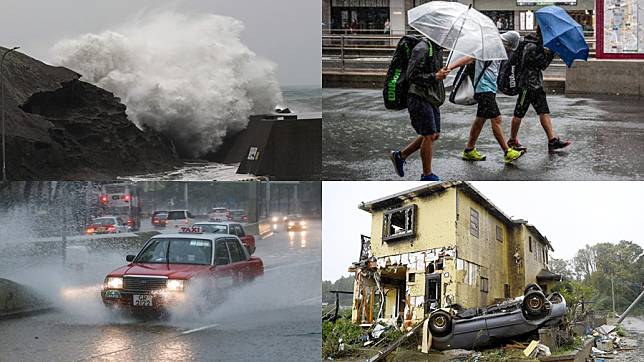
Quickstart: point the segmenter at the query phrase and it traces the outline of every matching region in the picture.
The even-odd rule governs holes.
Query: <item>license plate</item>
[[[147,307],[152,307],[153,305],[152,295],[135,295],[137,294],[133,295],[133,304],[134,306]]]
[[[105,232],[106,230],[106,228],[102,227],[98,227],[96,230],[96,232]]]

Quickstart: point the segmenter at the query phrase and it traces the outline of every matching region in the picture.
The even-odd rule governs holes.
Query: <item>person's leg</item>
[[[400,152],[400,156],[404,159],[408,158],[409,156],[420,149],[423,140],[423,136],[418,136],[418,137],[413,140],[413,141],[403,148]]]
[[[486,120],[485,118],[480,117],[476,117],[470,129],[468,141],[466,147],[466,151],[474,149],[478,138],[479,137]]]
[[[431,165],[432,161],[433,144],[435,135],[429,135],[425,136],[420,136],[422,143],[421,142],[420,152],[422,163],[423,175],[428,175],[432,174],[432,169]]]
[[[517,138],[519,129],[521,124],[522,118],[516,117],[518,116],[513,116],[512,120],[511,121],[511,126],[510,139],[512,140],[516,140]]]
[[[508,148],[503,132],[501,124],[502,122],[502,118],[503,117],[499,116],[491,120],[491,125],[493,134],[495,138],[504,152],[505,153],[506,152]]]
[[[527,111],[530,104],[529,94],[527,89],[525,89],[520,91],[516,102],[512,120],[511,119],[511,124],[510,137],[507,142],[508,146],[517,150],[523,151],[528,150],[520,144],[518,140],[518,134],[522,119],[523,119]]]
[[[541,125],[543,128],[549,141],[556,137],[555,136],[552,125],[552,121],[549,113],[545,113],[543,114],[539,114],[539,118]]]

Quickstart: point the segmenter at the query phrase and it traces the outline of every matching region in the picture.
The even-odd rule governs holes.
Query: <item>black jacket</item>
[[[414,94],[428,101],[435,107],[440,107],[443,103],[445,99],[445,90],[443,81],[436,80],[435,73],[443,68],[443,52],[442,48],[429,40],[422,40],[414,48],[410,57],[406,75],[409,83],[409,93]]]
[[[550,64],[554,56],[554,53],[548,49],[544,48],[542,38],[536,34],[529,34],[524,38],[525,44],[523,51],[522,62],[522,68],[519,80],[519,87],[523,89],[539,89],[543,88],[543,72]]]

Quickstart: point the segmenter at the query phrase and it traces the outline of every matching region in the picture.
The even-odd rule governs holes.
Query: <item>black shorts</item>
[[[493,119],[501,115],[496,100],[496,94],[492,92],[483,92],[481,93],[475,93],[474,97],[477,102],[477,112],[476,117],[480,118],[489,119]]]
[[[546,97],[545,91],[541,88],[539,89],[522,89],[519,93],[515,107],[514,112],[514,116],[518,118],[523,118],[528,110],[528,109],[531,104],[538,115],[550,113]]]
[[[435,107],[429,102],[413,94],[408,94],[408,109],[410,116],[412,126],[417,133],[418,134],[424,136],[440,133],[440,114],[439,109]]]

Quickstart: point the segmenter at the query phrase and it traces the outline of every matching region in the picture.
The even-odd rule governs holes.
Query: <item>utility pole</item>
[[[184,185],[184,191],[185,209],[188,210],[189,210],[189,206],[188,191],[188,182],[185,182]]]
[[[5,104],[4,89],[4,85],[3,64],[6,57],[9,53],[16,50],[20,48],[16,46],[10,49],[5,52],[0,60],[0,79],[1,97],[0,95],[2,106],[2,118],[1,122],[2,140],[2,181],[3,183],[7,181],[6,170],[6,150],[5,122]]]
[[[615,275],[611,276],[611,285],[612,303],[612,307],[613,315],[617,314],[616,313],[615,303],[614,286],[614,276]]]

